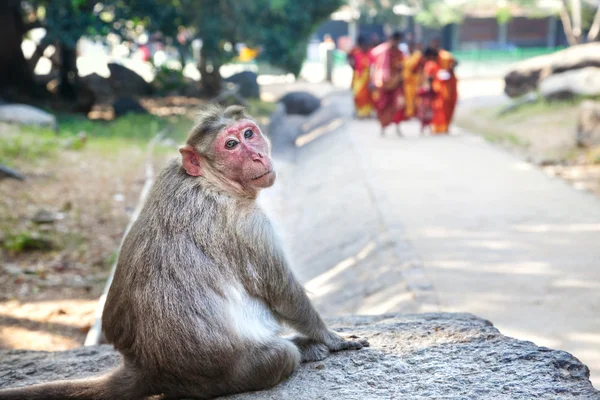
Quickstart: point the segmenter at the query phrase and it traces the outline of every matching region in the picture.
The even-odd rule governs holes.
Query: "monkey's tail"
[[[34,385],[33,386],[11,389],[0,390],[0,400],[117,400],[138,400],[148,395],[148,388],[144,386],[136,372],[125,366],[121,366],[116,369],[103,376],[84,379],[60,381]]]

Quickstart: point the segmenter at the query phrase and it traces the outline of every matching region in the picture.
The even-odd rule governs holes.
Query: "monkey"
[[[360,349],[370,344],[365,340],[354,337],[346,339],[327,327],[294,274],[270,221],[256,201],[260,191],[273,185],[276,178],[269,140],[243,107],[208,105],[200,113],[183,146],[179,150],[181,158],[170,161],[156,179],[139,216],[123,240],[114,277],[106,299],[102,320],[104,338],[124,357],[121,365],[103,376],[86,379],[60,381],[20,388],[0,390],[0,400],[87,400],[135,400],[155,396],[165,399],[193,398],[207,399],[230,394],[268,389],[287,379],[301,363],[322,360],[331,352]],[[282,336],[282,326],[291,327],[297,334],[291,338]]]

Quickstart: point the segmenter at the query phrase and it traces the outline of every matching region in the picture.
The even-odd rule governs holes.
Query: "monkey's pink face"
[[[236,182],[246,189],[254,189],[265,188],[273,185],[276,176],[270,156],[270,145],[256,124],[252,121],[244,120],[230,126],[219,133],[214,143],[215,164],[222,174],[228,179]]]

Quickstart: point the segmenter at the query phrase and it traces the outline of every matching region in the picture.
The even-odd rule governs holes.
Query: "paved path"
[[[600,386],[600,201],[588,193],[578,192],[562,181],[548,177],[540,170],[470,135],[443,137],[417,137],[416,125],[405,126],[406,139],[399,139],[391,133],[385,138],[378,137],[376,123],[370,122],[350,122],[348,133],[356,147],[365,158],[379,205],[389,227],[400,226],[399,233],[412,244],[434,289],[441,310],[470,312],[491,320],[505,334],[571,352],[591,368],[596,386]]]
[[[334,100],[343,121],[337,126],[303,136],[310,142],[299,149],[296,167],[283,176],[293,197],[288,204],[287,230],[292,232],[293,259],[302,267],[300,273],[324,313],[357,312],[372,313],[401,310],[432,310],[470,312],[490,320],[505,334],[546,346],[569,351],[590,367],[595,387],[600,387],[600,201],[588,193],[581,192],[471,135],[466,134],[447,137],[418,137],[416,124],[407,123],[403,128],[406,138],[398,138],[392,130],[382,139],[375,121],[353,121],[346,116],[351,103],[348,96],[339,96]],[[369,263],[353,266],[364,254],[371,255]]]

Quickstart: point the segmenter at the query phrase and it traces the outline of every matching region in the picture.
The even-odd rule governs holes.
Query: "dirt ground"
[[[37,137],[36,131],[0,124],[0,158],[26,176],[26,181],[0,180],[0,348],[56,351],[81,346],[95,316],[96,308],[125,229],[136,206],[145,180],[145,165],[148,159],[147,145],[156,130],[167,135],[153,151],[152,158],[155,175],[168,160],[176,155],[176,145],[184,138],[192,124],[197,110],[205,101],[198,98],[171,97],[142,99],[142,104],[156,117],[140,118],[123,117],[115,121],[113,137],[102,138],[106,121],[81,121],[81,127],[90,129],[82,146],[67,145],[68,139],[53,134]],[[265,132],[274,104],[250,100],[248,108]],[[111,119],[111,111],[98,106],[94,118]],[[14,149],[29,142],[37,146],[36,150],[21,154]],[[43,141],[52,141],[49,152],[44,146]]]
[[[94,137],[88,137],[81,149],[60,148],[50,154],[41,154],[33,159],[17,156],[9,160],[11,165],[26,176],[26,181],[0,180],[0,348],[46,350],[56,351],[81,346],[93,321],[97,305],[126,226],[138,202],[139,195],[145,181],[144,166],[148,157],[145,139],[96,141]],[[168,114],[186,114],[190,109],[198,106],[198,102],[173,101],[145,100],[145,105],[160,116]],[[160,169],[173,152],[167,152],[164,146],[154,151],[152,158],[155,171]],[[0,140],[12,140],[21,133],[16,126],[0,125]],[[56,138],[62,144],[64,139]]]

